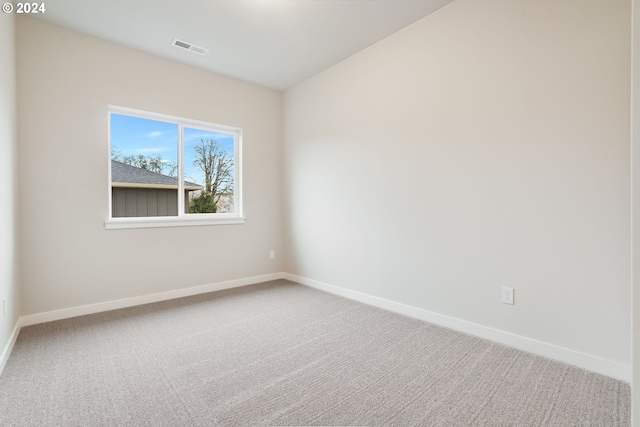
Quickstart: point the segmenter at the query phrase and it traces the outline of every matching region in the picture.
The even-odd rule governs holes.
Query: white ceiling
[[[46,0],[46,13],[32,16],[74,30],[155,55],[277,90],[285,90],[403,28],[454,0]],[[175,38],[210,50],[205,57],[170,45]]]

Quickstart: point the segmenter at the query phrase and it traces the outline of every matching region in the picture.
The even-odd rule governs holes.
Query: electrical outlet
[[[269,251],[269,255],[270,259],[275,259],[275,249],[274,251],[273,249]]]
[[[507,287],[502,287],[502,303],[509,304],[514,304],[514,292],[513,288]]]

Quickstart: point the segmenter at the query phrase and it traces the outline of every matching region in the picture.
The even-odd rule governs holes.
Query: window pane
[[[178,183],[177,178],[178,162],[178,125],[159,121],[111,113],[110,118],[112,217],[133,217],[178,216]]]
[[[235,171],[234,158],[235,135],[226,133],[185,127],[183,136],[184,152],[185,192],[185,201],[189,213],[234,213],[234,175]]]

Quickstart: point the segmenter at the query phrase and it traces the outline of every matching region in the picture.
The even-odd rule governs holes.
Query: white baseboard
[[[68,308],[52,311],[22,316],[20,320],[20,326],[26,326],[53,321],[112,310],[179,298],[249,285],[280,279],[284,277],[283,273],[273,273],[264,275],[210,284],[133,297],[92,304]]]
[[[493,341],[502,344],[535,354],[549,358],[630,383],[632,378],[631,366],[544,342],[500,330],[396,302],[321,282],[284,272],[284,278],[294,282],[370,305],[422,320]]]
[[[0,357],[0,376],[1,376],[11,353],[19,333],[21,325],[20,319],[18,319],[13,330],[11,335]]]
[[[274,273],[264,275],[181,289],[87,305],[23,316],[19,320],[0,358],[0,375],[4,367],[19,333],[20,327],[123,308],[244,286],[283,278],[310,287],[404,315],[470,334],[525,351],[563,362],[630,383],[632,375],[630,366],[617,362],[525,337],[489,327],[374,296],[287,273]]]

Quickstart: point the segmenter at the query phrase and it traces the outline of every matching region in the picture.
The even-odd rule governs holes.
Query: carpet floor
[[[630,385],[575,367],[281,280],[261,284],[31,326],[22,329],[0,380],[0,426],[288,426],[293,425],[364,426],[630,426]]]

